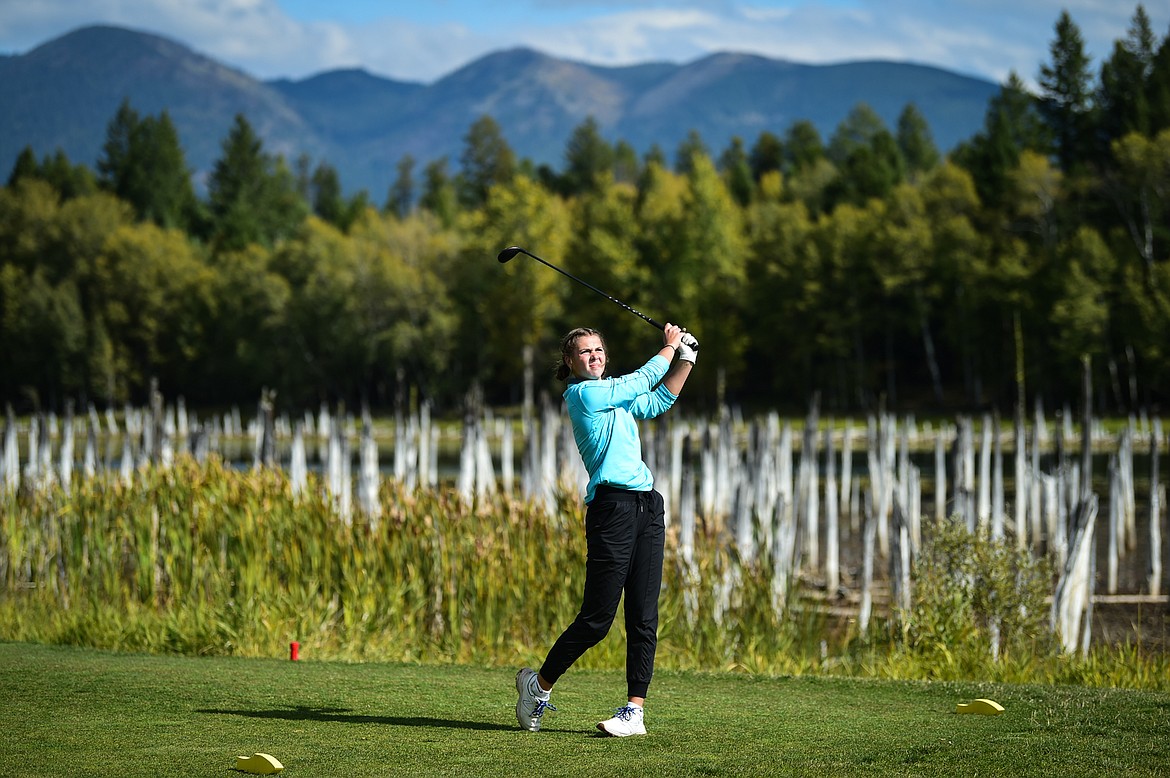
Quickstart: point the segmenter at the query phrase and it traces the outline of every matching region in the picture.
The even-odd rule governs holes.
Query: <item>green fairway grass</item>
[[[504,668],[136,655],[19,643],[0,643],[0,776],[232,776],[236,756],[262,751],[280,759],[286,776],[754,776],[758,775],[847,776],[1170,775],[1170,740],[1164,732],[1170,712],[1170,693],[1061,686],[902,682],[811,677],[767,677],[725,673],[661,672],[656,676],[647,705],[648,736],[621,740],[600,737],[594,725],[624,701],[623,671],[572,670],[557,687],[542,733],[521,732],[514,723],[514,668]],[[1001,716],[957,715],[956,703],[991,697],[1006,708]]]

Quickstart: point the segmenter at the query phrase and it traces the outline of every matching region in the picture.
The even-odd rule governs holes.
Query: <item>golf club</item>
[[[498,254],[498,261],[502,264],[512,260],[517,254],[522,253],[564,275],[641,318],[659,330],[664,330],[664,324],[640,312],[623,302],[607,294],[591,284],[553,265],[532,253],[518,246],[512,246],[505,249]]]

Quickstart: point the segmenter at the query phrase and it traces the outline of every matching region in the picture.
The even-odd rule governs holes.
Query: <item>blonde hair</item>
[[[555,376],[558,381],[565,381],[571,376],[572,372],[565,360],[573,354],[576,347],[576,343],[579,338],[594,335],[601,340],[603,349],[608,351],[604,337],[600,332],[592,328],[584,327],[578,327],[567,333],[561,340],[561,357],[555,368]]]

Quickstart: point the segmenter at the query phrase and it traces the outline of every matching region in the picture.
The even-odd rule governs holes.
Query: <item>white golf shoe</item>
[[[599,730],[611,736],[618,737],[623,737],[635,735],[646,735],[643,708],[627,705],[616,710],[615,715],[611,718],[596,724]]]
[[[540,731],[543,716],[546,710],[556,711],[555,707],[549,703],[549,693],[542,690],[537,682],[537,672],[529,668],[523,668],[516,674],[516,687],[518,694],[518,701],[516,707],[516,718],[519,725],[522,729],[532,732]]]

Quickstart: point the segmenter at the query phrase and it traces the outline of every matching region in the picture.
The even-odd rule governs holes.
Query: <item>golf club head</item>
[[[497,258],[500,263],[505,263],[511,260],[519,253],[524,250],[518,246],[512,246],[503,250],[499,253]]]

